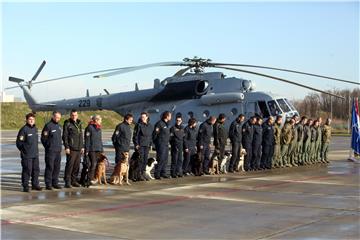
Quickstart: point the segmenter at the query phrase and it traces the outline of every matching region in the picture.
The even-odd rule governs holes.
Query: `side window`
[[[272,116],[276,116],[282,113],[277,103],[273,100],[269,101],[268,100],[268,105],[270,112]]]
[[[279,102],[280,107],[284,112],[288,112],[291,111],[291,110],[284,100],[282,99],[277,99],[278,104]]]
[[[261,113],[264,118],[268,118],[270,115],[266,105],[266,102],[264,101],[258,101],[258,105]]]

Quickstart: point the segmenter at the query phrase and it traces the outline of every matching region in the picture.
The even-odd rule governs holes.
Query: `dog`
[[[130,179],[135,182],[135,181],[139,181],[141,178],[141,157],[139,152],[137,151],[135,151],[132,155],[130,159],[129,168],[129,179]]]
[[[192,169],[195,176],[199,176],[203,175],[203,158],[200,152],[199,152],[194,156]]]
[[[209,169],[210,176],[211,175],[217,174],[221,173],[219,171],[219,152],[217,151],[215,151],[212,156],[211,159],[211,163]]]
[[[155,158],[149,158],[147,161],[146,169],[144,175],[145,178],[148,182],[151,178],[152,181],[154,179],[151,174],[151,172],[155,165],[158,164],[158,163]]]
[[[227,163],[229,160],[230,158],[231,160],[232,154],[230,152],[226,151],[224,157],[221,162],[220,167],[220,172],[224,174],[228,173],[227,172],[226,167],[227,169]]]
[[[105,185],[107,184],[106,173],[106,165],[108,160],[106,156],[104,154],[100,154],[100,155],[97,162],[95,178],[98,184],[102,184],[102,178],[104,179],[104,183]]]
[[[129,153],[127,152],[123,152],[121,158],[121,159],[116,165],[110,179],[111,184],[116,184],[123,185],[123,179],[125,178],[126,183],[127,185],[131,185],[129,182]]]
[[[245,149],[243,147],[240,152],[240,159],[237,165],[237,171],[240,171],[241,168],[241,171],[244,171],[244,162],[245,156],[247,153]]]

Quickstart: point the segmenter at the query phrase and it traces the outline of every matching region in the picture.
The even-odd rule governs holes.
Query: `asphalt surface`
[[[6,239],[312,239],[360,239],[359,188],[360,164],[347,161],[350,137],[334,137],[331,145],[330,164],[271,170],[257,172],[161,180],[163,181],[137,182],[129,186],[95,186],[88,189],[78,188],[26,193],[21,192],[20,180],[21,170],[19,154],[15,146],[16,131],[2,131],[1,142],[1,238]],[[41,184],[43,187],[44,153],[40,145]],[[114,156],[113,149],[106,147],[106,153],[113,162]],[[111,132],[105,132],[104,137],[105,141],[109,141]],[[62,171],[65,164],[65,158],[62,159]]]

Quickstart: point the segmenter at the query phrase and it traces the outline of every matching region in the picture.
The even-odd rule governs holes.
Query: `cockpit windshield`
[[[268,100],[268,105],[270,112],[272,116],[276,116],[282,113],[282,112],[277,103],[273,100],[269,101]]]
[[[287,104],[291,109],[293,111],[295,111],[295,107],[291,104],[289,100],[285,98],[284,100],[285,100]]]
[[[291,111],[290,107],[288,106],[284,99],[277,99],[278,104],[279,104],[281,109],[285,112],[287,112]]]

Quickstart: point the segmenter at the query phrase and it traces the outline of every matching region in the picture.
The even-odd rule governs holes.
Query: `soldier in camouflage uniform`
[[[281,130],[282,116],[280,115],[278,115],[275,122],[274,127],[274,137],[275,139],[274,152],[272,164],[272,168],[276,167],[282,167],[281,154],[280,149],[281,151]]]
[[[293,122],[294,120],[294,124],[292,127],[292,138],[291,142],[289,146],[288,157],[288,161],[291,166],[299,166],[296,164],[297,158],[297,154],[296,152],[297,148],[297,144],[298,134],[296,126],[298,122],[298,116],[296,115],[295,114],[292,118]]]
[[[321,154],[322,138],[322,119],[320,116],[318,119],[317,135],[316,144],[315,149],[316,147],[315,159],[317,163],[320,163],[321,161]]]
[[[289,146],[291,143],[293,137],[293,133],[292,129],[294,124],[294,120],[293,119],[289,119],[284,125],[281,132],[281,158],[282,164],[286,166],[287,167],[292,167],[292,166],[289,161],[288,154],[289,150]]]
[[[317,133],[318,135],[317,127],[318,129],[319,124],[318,120],[315,120],[310,128],[311,130],[311,141],[310,146],[311,144],[310,157],[310,163],[312,164],[316,163],[316,154],[317,156],[316,147],[316,142],[318,138]]]
[[[297,149],[297,153],[298,157],[297,162],[298,165],[304,165],[304,152],[303,148],[304,132],[304,128],[307,121],[306,115],[301,118],[301,120],[297,125],[298,136]]]
[[[311,127],[313,123],[313,120],[311,119],[309,119],[307,123],[304,127],[304,135],[303,146],[303,150],[304,154],[303,159],[305,165],[309,165],[311,162],[310,163],[311,151],[311,139],[312,135],[311,131]]]
[[[331,138],[331,128],[330,123],[331,125],[331,120],[329,117],[326,121],[325,125],[323,126],[322,133],[322,139],[321,156],[321,162],[325,163],[329,163],[328,158],[328,153],[329,145]]]

